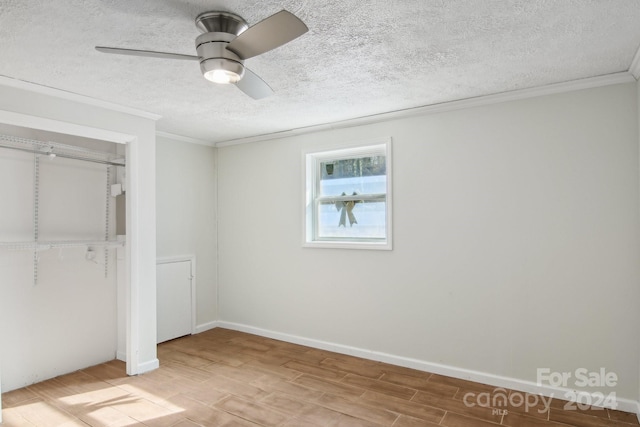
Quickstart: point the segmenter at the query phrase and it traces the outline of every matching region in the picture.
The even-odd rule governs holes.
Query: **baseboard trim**
[[[204,323],[196,326],[195,329],[194,334],[197,334],[214,328],[219,327],[219,321],[212,321],[210,322]]]
[[[157,358],[138,364],[137,374],[144,374],[144,373],[152,371],[159,368],[159,360]]]
[[[550,397],[555,396],[561,398],[568,392],[576,393],[572,390],[563,388],[540,385],[534,382],[451,366],[370,350],[278,332],[233,322],[217,321],[217,327],[240,331],[278,340],[307,346],[315,348],[387,363],[433,373],[481,383],[503,388]],[[623,398],[616,398],[617,410],[634,413],[640,418],[640,402]],[[595,396],[589,395],[589,402],[595,402],[601,401]],[[580,395],[589,393],[579,391]]]
[[[156,358],[140,364],[138,365],[137,374],[142,374],[159,368],[159,359]],[[119,351],[116,354],[116,359],[122,361],[126,363],[126,353]]]

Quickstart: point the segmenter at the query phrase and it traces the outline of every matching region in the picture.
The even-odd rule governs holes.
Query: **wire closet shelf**
[[[33,240],[12,242],[0,241],[0,250],[15,250],[19,251],[26,250],[34,252],[34,285],[38,280],[38,252],[54,249],[59,249],[76,247],[97,248],[104,248],[105,254],[105,278],[108,271],[108,248],[125,246],[125,240],[109,240],[109,218],[111,171],[112,166],[126,167],[124,156],[120,155],[57,142],[35,140],[8,135],[0,135],[0,148],[32,153],[34,157],[34,182],[33,195],[34,199],[33,226]],[[39,160],[42,156],[66,158],[106,165],[106,183],[105,236],[105,240],[75,240],[43,241],[39,240]]]
[[[5,148],[53,157],[67,158],[103,164],[113,166],[125,167],[125,159],[120,155],[90,149],[56,142],[48,142],[29,139],[6,135],[0,135],[0,148]]]

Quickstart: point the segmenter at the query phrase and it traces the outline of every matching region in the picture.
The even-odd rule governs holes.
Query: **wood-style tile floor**
[[[223,329],[215,329],[204,333],[167,342],[157,347],[161,368],[141,376],[127,377],[123,362],[113,361],[7,393],[2,396],[5,426],[170,426],[181,427],[204,426],[391,426],[396,427],[441,425],[450,427],[503,425],[515,427],[618,426],[639,425],[634,414],[603,409],[564,410],[565,401],[555,400],[547,407],[541,403],[528,409],[518,403],[527,395],[513,396],[510,406],[480,407],[468,396],[494,396],[501,391],[490,386],[352,357]]]

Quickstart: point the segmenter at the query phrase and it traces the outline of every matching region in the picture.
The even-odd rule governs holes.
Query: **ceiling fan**
[[[161,58],[199,61],[201,70],[206,79],[216,83],[227,84],[234,84],[246,94],[255,99],[261,99],[274,93],[271,87],[254,73],[244,66],[245,60],[264,53],[290,42],[308,31],[308,27],[297,17],[285,9],[250,27],[243,18],[233,13],[216,11],[203,13],[197,16],[195,22],[197,28],[202,32],[195,40],[197,56],[164,52],[97,46],[96,50],[106,53]]]

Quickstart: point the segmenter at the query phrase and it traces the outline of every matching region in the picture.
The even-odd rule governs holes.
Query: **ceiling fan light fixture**
[[[228,84],[235,83],[240,80],[240,76],[234,72],[226,70],[217,69],[215,70],[211,70],[204,74],[204,77],[208,80],[215,83],[222,84]]]
[[[241,63],[225,58],[212,58],[201,61],[201,71],[206,79],[212,82],[220,84],[231,84],[236,83],[241,80],[244,74],[244,67]]]

